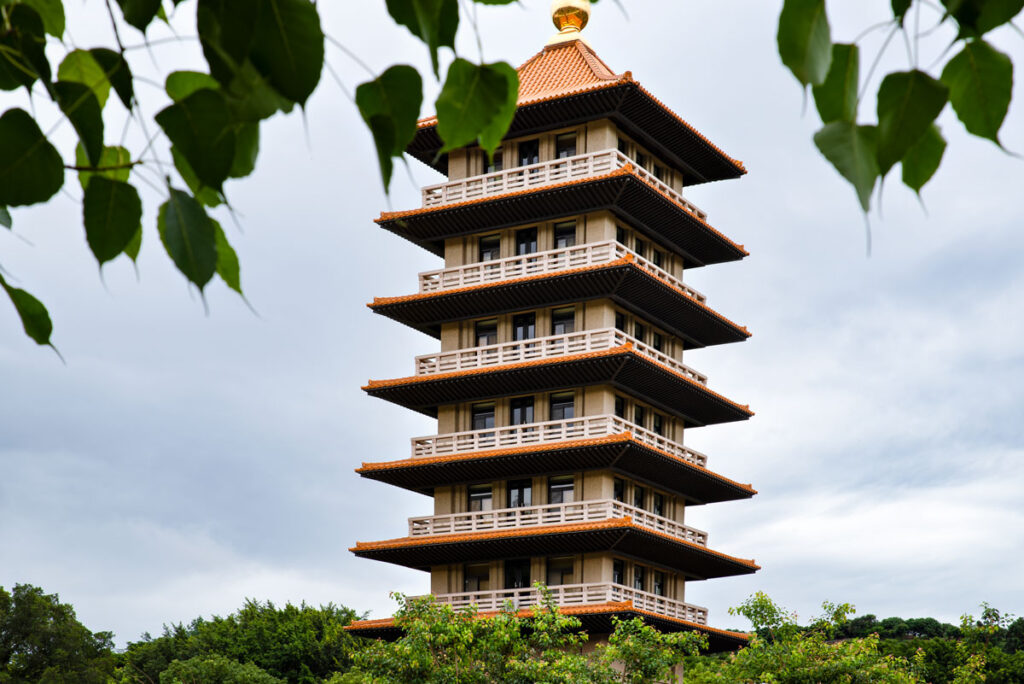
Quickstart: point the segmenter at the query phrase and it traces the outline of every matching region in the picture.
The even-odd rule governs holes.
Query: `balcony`
[[[707,456],[612,415],[601,415],[558,421],[554,421],[496,428],[491,430],[472,431],[417,438],[412,439],[412,459],[430,458],[501,449],[512,449],[527,446],[553,444],[630,433],[635,440],[703,468],[707,463]]]
[[[708,384],[708,377],[673,358],[616,329],[609,328],[493,345],[458,350],[439,354],[419,356],[415,361],[415,372],[417,376],[424,376],[497,366],[607,350],[630,344],[641,354],[704,386]]]
[[[707,547],[708,540],[707,533],[625,503],[613,500],[595,500],[515,508],[413,518],[409,519],[409,537],[416,537],[479,532],[616,519],[628,517],[640,526],[692,543]]]
[[[631,167],[641,179],[682,206],[691,215],[706,222],[708,215],[686,199],[678,192],[641,167],[634,161],[617,150],[605,150],[505,170],[425,187],[422,192],[423,207],[427,208],[493,197],[519,191],[604,175],[625,167]]]
[[[647,611],[659,615],[702,625],[708,625],[708,609],[612,583],[586,584],[552,586],[548,588],[555,603],[560,607],[582,606],[609,603],[632,602],[633,609]],[[438,602],[448,604],[457,609],[465,609],[474,604],[480,611],[495,611],[503,609],[509,601],[514,609],[528,608],[539,604],[541,599],[539,592],[533,588],[470,592],[434,596]]]
[[[606,241],[491,261],[481,262],[454,268],[431,271],[419,274],[419,293],[434,293],[474,286],[548,274],[557,274],[568,270],[613,263],[629,256],[638,268],[670,284],[701,304],[706,304],[706,296],[685,284],[679,279],[615,241]]]

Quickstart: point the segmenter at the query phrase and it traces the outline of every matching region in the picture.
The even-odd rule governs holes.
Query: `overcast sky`
[[[164,254],[154,229],[157,194],[149,192],[139,279],[124,258],[99,274],[83,237],[76,179],[51,203],[14,212],[16,235],[0,230],[0,264],[49,306],[66,364],[26,340],[9,306],[0,302],[0,586],[34,583],[72,603],[87,627],[113,630],[120,644],[167,623],[236,610],[246,598],[343,604],[382,618],[393,609],[387,592],[426,593],[426,574],[351,556],[353,542],[402,536],[408,516],[430,513],[431,500],[355,476],[359,463],[407,457],[410,437],[437,431],[431,420],[361,393],[365,380],[409,375],[414,355],[436,351],[437,341],[372,314],[364,305],[374,297],[412,293],[418,271],[440,267],[440,260],[373,225],[380,210],[418,207],[419,187],[440,177],[416,161],[398,169],[390,200],[380,188],[372,144],[347,94],[368,74],[331,46],[327,55],[345,90],[326,73],[307,110],[266,124],[255,176],[227,186],[242,229],[220,215],[241,258],[244,287],[257,316],[219,282],[207,288],[209,315]],[[710,532],[711,547],[761,563],[758,575],[689,584],[687,601],[709,607],[713,626],[746,628],[725,610],[760,589],[808,619],[824,600],[853,602],[861,613],[956,619],[982,602],[1024,613],[1024,275],[1024,163],[967,134],[948,108],[939,122],[951,143],[942,170],[924,194],[928,214],[893,174],[884,197],[884,218],[873,212],[874,253],[865,257],[865,228],[853,192],[826,164],[810,142],[818,120],[804,109],[800,89],[777,57],[773,37],[780,2],[623,0],[629,18],[607,0],[597,6],[586,37],[615,71],[626,71],[750,170],[748,177],[687,191],[717,227],[752,252],[744,262],[695,270],[686,276],[726,316],[751,327],[750,342],[689,353],[687,363],[710,375],[712,387],[758,411],[752,421],[688,431],[688,444],[710,455],[710,468],[761,491],[751,500],[692,509],[687,522]],[[398,60],[427,68],[426,50],[385,16],[382,1],[320,3],[326,31],[379,71]],[[547,0],[523,0],[522,5],[478,11],[485,59],[523,63],[552,35]],[[887,15],[889,2],[832,3],[834,37],[847,41]],[[86,47],[111,43],[99,4],[93,1],[67,4],[74,43]],[[154,74],[198,59],[194,40],[136,51],[135,69]],[[1002,136],[1008,149],[1024,151],[1023,91],[1019,86]],[[1024,37],[1004,29],[991,39],[1024,66]],[[882,67],[907,69],[907,51],[898,39],[891,44]],[[948,36],[940,33],[921,45],[923,66],[938,57]],[[476,58],[474,35],[467,24],[458,36],[460,53]],[[150,113],[165,105],[160,90],[139,84]],[[868,61],[886,34],[875,32],[862,41]],[[194,36],[193,18],[176,20],[181,36]],[[21,104],[20,96],[2,93],[3,109]],[[869,92],[862,106],[867,119],[875,107]],[[64,150],[74,142],[61,128]]]

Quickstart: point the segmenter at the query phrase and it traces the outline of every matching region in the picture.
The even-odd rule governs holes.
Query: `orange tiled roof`
[[[422,458],[411,458],[388,462],[365,462],[355,472],[359,473],[407,468],[508,456],[525,453],[534,453],[586,446],[596,446],[631,441],[696,470],[701,471],[722,481],[757,494],[750,484],[740,483],[713,472],[706,468],[690,462],[676,455],[635,439],[630,431],[623,433],[588,439],[572,440],[555,443],[466,453]]]

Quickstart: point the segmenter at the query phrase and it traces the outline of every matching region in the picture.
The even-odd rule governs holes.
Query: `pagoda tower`
[[[709,307],[705,296],[684,283],[685,270],[742,259],[748,252],[711,226],[707,214],[684,197],[684,187],[743,176],[745,169],[644,89],[629,73],[613,73],[580,35],[589,17],[589,1],[567,0],[553,4],[558,35],[519,69],[520,89],[515,121],[492,160],[475,145],[443,154],[435,118],[422,120],[407,153],[447,176],[447,182],[423,188],[421,208],[383,214],[376,223],[444,259],[444,268],[420,274],[417,294],[374,299],[371,310],[437,338],[441,352],[417,357],[412,377],[369,382],[366,393],[437,418],[437,434],[413,439],[411,458],[362,465],[359,475],[428,495],[433,501],[433,515],[409,519],[408,535],[386,541],[360,542],[351,550],[358,556],[418,569],[430,574],[430,593],[457,608],[475,604],[481,612],[500,610],[507,600],[522,610],[538,602],[534,582],[546,583],[561,609],[578,616],[595,640],[611,631],[611,616],[640,617],[662,630],[699,630],[709,635],[712,650],[733,649],[745,643],[745,635],[711,628],[707,610],[684,602],[688,582],[756,572],[756,563],[711,549],[707,534],[684,524],[689,507],[752,497],[757,492],[709,469],[707,457],[683,445],[688,429],[751,418],[751,410],[709,389],[707,377],[683,363],[689,350],[747,340],[748,331]],[[399,634],[390,619],[353,623],[356,634],[389,638]]]

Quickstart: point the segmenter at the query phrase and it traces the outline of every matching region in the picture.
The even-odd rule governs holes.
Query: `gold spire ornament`
[[[591,0],[553,0],[551,7],[552,20],[555,26],[560,32],[550,39],[547,44],[552,45],[579,39],[584,40],[580,34],[589,22],[591,10]]]

